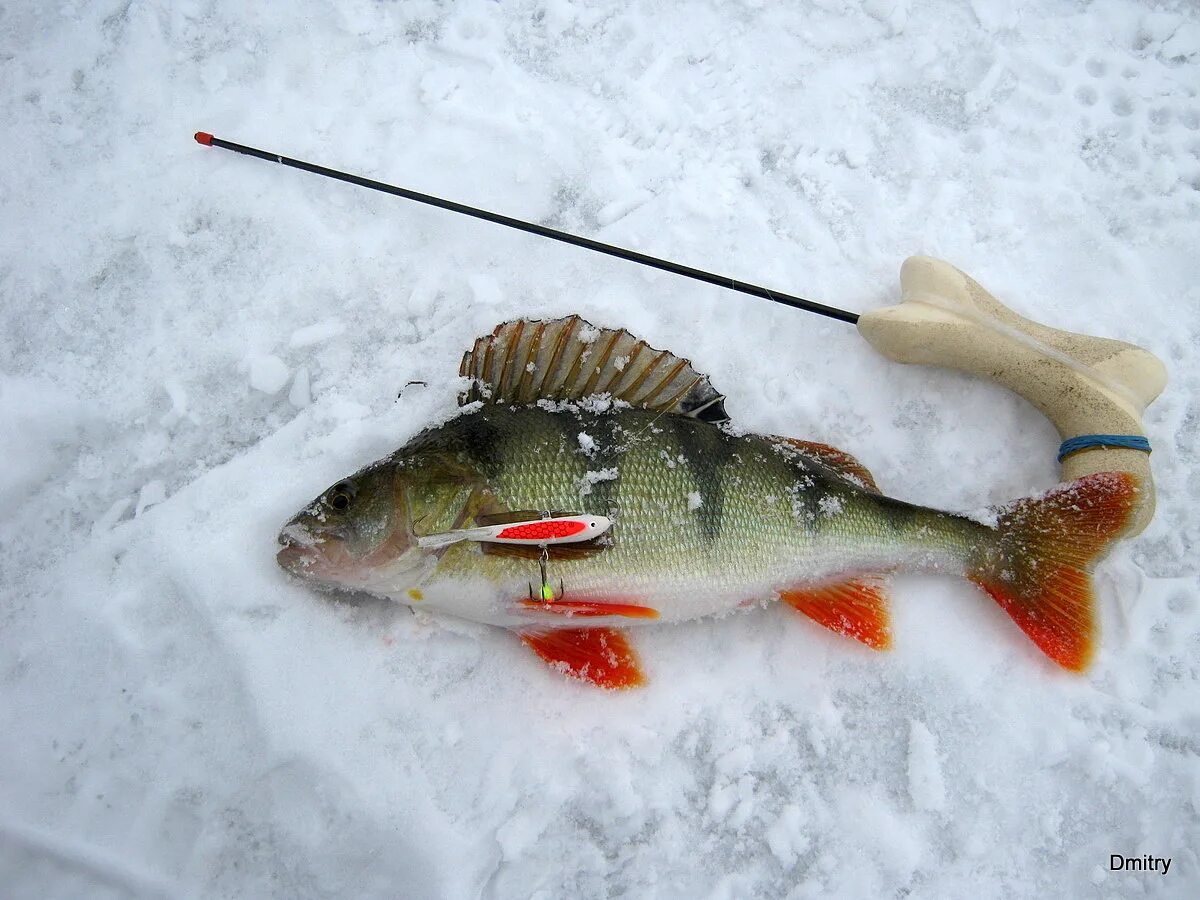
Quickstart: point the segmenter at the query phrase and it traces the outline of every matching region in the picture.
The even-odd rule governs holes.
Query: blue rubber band
[[[1058,461],[1060,462],[1068,456],[1079,451],[1096,447],[1130,449],[1138,450],[1148,453],[1152,452],[1148,439],[1141,435],[1127,435],[1093,434],[1073,437],[1063,441],[1059,448]]]

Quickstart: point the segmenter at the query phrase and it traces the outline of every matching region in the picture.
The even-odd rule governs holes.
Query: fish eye
[[[354,495],[354,489],[352,484],[346,481],[335,484],[328,493],[326,501],[331,508],[339,512],[347,510],[351,506]]]

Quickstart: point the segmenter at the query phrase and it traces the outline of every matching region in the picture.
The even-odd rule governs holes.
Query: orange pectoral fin
[[[811,586],[804,586],[780,592],[781,598],[794,608],[832,631],[855,639],[878,651],[891,647],[891,630],[886,596],[881,585],[875,580],[855,579],[849,581]]]
[[[521,640],[554,668],[566,675],[606,689],[626,689],[644,685],[646,681],[635,653],[622,632],[606,628],[580,628],[582,629],[528,630],[520,632]]]
[[[566,600],[543,601],[523,599],[519,603],[522,608],[546,613],[550,615],[570,617],[594,617],[617,616],[633,618],[655,619],[659,617],[658,611],[652,608],[633,604]]]

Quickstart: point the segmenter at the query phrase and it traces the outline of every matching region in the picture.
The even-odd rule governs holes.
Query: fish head
[[[384,570],[393,575],[406,570],[419,568],[423,551],[419,551],[412,533],[406,499],[407,480],[403,471],[390,460],[383,460],[333,484],[287,522],[279,534],[277,563],[289,573],[327,586],[351,589],[368,589]]]
[[[475,482],[470,473],[441,459],[403,457],[398,455],[380,461],[330,486],[285,525],[279,535],[278,564],[290,573],[325,586],[387,594],[418,584],[438,562],[438,551],[419,547],[416,535],[449,528],[462,520],[475,493]]]

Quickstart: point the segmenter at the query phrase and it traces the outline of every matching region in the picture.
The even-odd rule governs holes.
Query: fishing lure
[[[564,515],[552,516],[547,512],[541,518],[463,529],[457,529],[417,537],[417,546],[423,549],[441,549],[462,541],[538,547],[539,551],[539,586],[536,599],[542,602],[561,600],[565,597],[565,589],[560,578],[558,593],[554,591],[548,575],[549,546],[593,542],[613,526],[613,519],[600,515]],[[530,601],[535,600],[534,589],[530,583],[528,595]]]
[[[611,518],[599,515],[565,515],[553,516],[547,515],[537,519],[446,531],[418,537],[418,546],[424,549],[437,549],[462,541],[473,541],[491,543],[543,547],[554,545],[578,543],[595,539],[609,530],[613,523]]]

